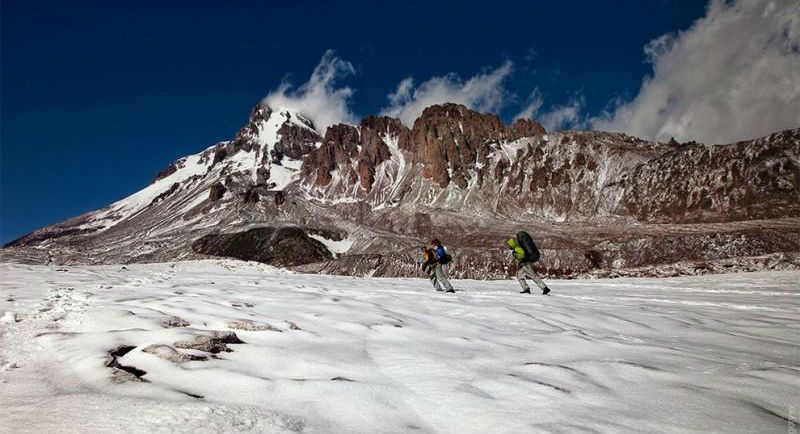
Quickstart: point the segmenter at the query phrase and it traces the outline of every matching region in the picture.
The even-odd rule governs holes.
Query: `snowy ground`
[[[257,264],[231,261],[203,261],[165,264],[87,267],[48,267],[0,264],[0,433],[202,433],[225,432],[400,433],[672,432],[779,433],[796,432],[800,411],[800,272],[757,273],[670,279],[631,279],[551,282],[553,297],[519,295],[515,281],[455,281],[459,294],[434,293],[426,280],[354,278],[293,274]],[[228,344],[232,350],[204,360],[167,360],[158,355],[182,358],[212,356],[198,350],[174,348],[212,331],[233,331],[245,344]],[[142,380],[108,365],[108,351],[123,345],[136,347],[117,359],[117,364],[143,370]],[[141,351],[153,344],[165,344],[154,354]]]

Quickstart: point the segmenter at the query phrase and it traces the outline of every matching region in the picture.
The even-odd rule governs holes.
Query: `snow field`
[[[786,433],[797,419],[800,392],[800,272],[753,273],[669,279],[550,281],[552,297],[519,295],[516,281],[454,281],[458,294],[434,293],[426,279],[385,279],[295,274],[259,264],[222,260],[122,266],[50,267],[0,263],[0,433],[55,432],[209,432],[423,433],[652,432]],[[211,353],[180,347],[214,331],[234,332],[245,344],[228,344],[232,352]],[[176,362],[143,350],[151,345],[168,345],[180,353],[208,359]],[[147,372],[139,379],[108,365],[109,352],[123,345],[136,347],[117,358],[119,364]]]

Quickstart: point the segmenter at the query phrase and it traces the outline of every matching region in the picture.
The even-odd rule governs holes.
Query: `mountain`
[[[593,131],[548,132],[538,123],[524,119],[507,126],[497,117],[454,104],[432,105],[409,128],[394,118],[369,116],[358,125],[334,124],[322,134],[299,112],[259,105],[252,110],[247,124],[231,139],[171,163],[144,189],[105,208],[35,231],[8,244],[0,253],[0,260],[60,264],[150,262],[222,255],[257,260],[312,272],[401,276],[418,274],[418,247],[428,238],[441,238],[455,256],[451,272],[458,277],[487,278],[506,277],[512,272],[502,241],[525,227],[544,251],[538,270],[549,276],[667,275],[734,270],[800,267],[800,127],[753,140],[725,145],[647,141],[623,134]]]

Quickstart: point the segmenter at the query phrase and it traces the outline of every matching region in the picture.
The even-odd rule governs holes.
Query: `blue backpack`
[[[452,259],[450,255],[446,253],[444,247],[440,245],[435,249],[435,253],[439,263],[441,264],[445,264],[449,263]]]

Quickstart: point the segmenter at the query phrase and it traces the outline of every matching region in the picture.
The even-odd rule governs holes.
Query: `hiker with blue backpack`
[[[455,291],[449,281],[447,274],[447,265],[452,259],[438,239],[433,239],[428,247],[422,247],[424,261],[422,268],[427,273],[428,273],[432,284],[437,291],[443,291],[449,293],[454,293]]]
[[[522,288],[521,294],[530,294],[530,288],[525,279],[531,279],[542,291],[543,296],[549,294],[550,290],[547,286],[533,269],[532,264],[540,259],[540,253],[530,235],[524,231],[520,231],[515,238],[510,238],[506,241],[506,245],[512,250],[514,258],[517,260],[518,264],[517,278]]]

